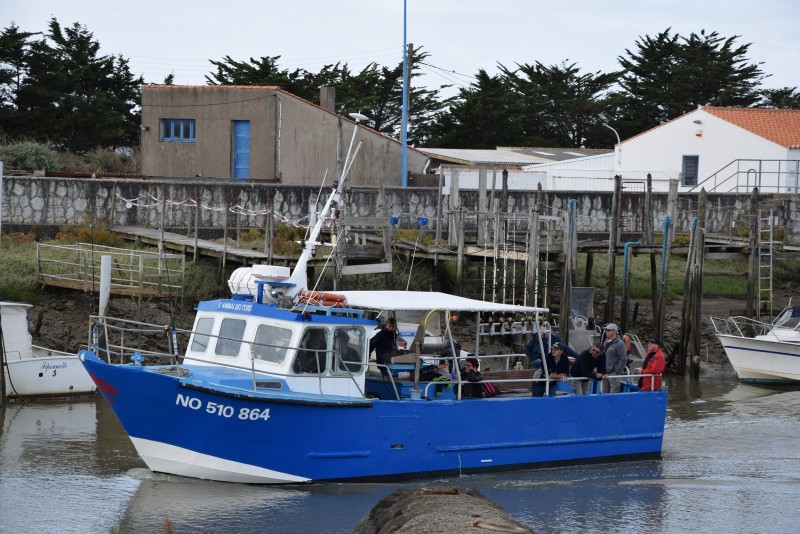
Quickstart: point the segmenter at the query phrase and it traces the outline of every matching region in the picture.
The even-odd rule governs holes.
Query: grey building
[[[340,173],[340,167],[348,148],[355,123],[348,117],[335,114],[330,91],[324,94],[327,109],[271,86],[201,86],[143,85],[142,92],[141,153],[143,174],[149,176],[214,178],[283,183],[290,185],[319,185],[327,173],[326,183],[330,184]],[[402,184],[402,147],[400,142],[361,125],[356,140],[365,140],[348,176],[348,184],[398,186]],[[425,154],[408,146],[407,151],[409,175],[423,174],[429,162]]]

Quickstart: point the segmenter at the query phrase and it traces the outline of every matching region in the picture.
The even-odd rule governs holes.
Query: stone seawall
[[[228,229],[265,228],[270,199],[273,204],[276,221],[302,225],[307,224],[309,211],[325,202],[329,188],[224,182],[209,180],[161,180],[6,176],[3,180],[2,224],[14,227],[80,225],[100,220],[108,224],[160,227],[163,218],[165,229],[194,228],[197,202],[200,206],[198,226],[205,230],[223,230],[227,214]],[[562,215],[571,199],[577,199],[575,222],[579,233],[608,233],[611,219],[612,192],[570,192],[547,191],[543,193],[543,215]],[[437,206],[440,202],[446,231],[449,198],[439,195],[438,188],[410,188],[388,187],[384,189],[387,213],[400,217],[400,228],[417,228],[419,218],[426,218],[430,229],[436,228]],[[750,194],[708,194],[707,232],[727,235],[749,227]],[[793,195],[760,195],[760,203],[772,207],[776,228],[782,228],[784,241],[793,244],[800,244],[800,216],[797,197]],[[643,233],[644,193],[623,193],[621,201],[622,231],[634,235]],[[360,216],[376,215],[380,189],[373,187],[354,187],[347,190],[347,215]],[[527,229],[530,212],[535,201],[535,192],[511,191],[508,197],[508,212],[513,214],[517,231]],[[697,213],[697,194],[680,194],[674,224],[677,232],[688,232]],[[662,231],[661,225],[668,212],[667,193],[654,193],[653,208],[657,234]],[[478,206],[478,191],[461,190],[459,201],[466,213],[475,212]],[[470,231],[476,228],[476,217],[465,217],[464,229]]]

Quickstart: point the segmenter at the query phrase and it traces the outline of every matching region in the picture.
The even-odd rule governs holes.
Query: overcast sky
[[[547,65],[575,62],[583,73],[618,69],[617,58],[641,36],[653,36],[669,27],[684,36],[704,30],[717,32],[724,37],[739,35],[738,44],[752,43],[747,57],[770,76],[763,85],[767,88],[800,86],[800,0],[407,0],[407,40],[430,53],[424,83],[431,89],[447,83],[465,87],[479,68],[496,74],[498,62],[508,66],[539,61]],[[327,63],[346,62],[354,72],[372,62],[393,67],[402,61],[403,37],[403,0],[231,0],[227,1],[189,0],[0,0],[0,21],[4,30],[14,21],[23,31],[44,31],[50,18],[55,16],[64,27],[78,21],[94,34],[104,54],[120,54],[129,59],[132,71],[143,76],[146,82],[160,83],[173,72],[176,84],[205,84],[204,76],[212,70],[208,60],[230,56],[237,60],[281,55],[280,67],[290,69],[301,67],[316,73]]]

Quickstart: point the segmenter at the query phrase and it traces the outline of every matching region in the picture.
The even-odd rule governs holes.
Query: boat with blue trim
[[[460,370],[466,355],[484,362],[525,355],[480,355],[478,350],[483,318],[497,313],[527,317],[525,335],[537,335],[543,308],[486,302],[442,293],[413,291],[353,291],[321,292],[308,286],[305,267],[319,245],[320,232],[335,219],[349,162],[313,225],[295,268],[256,266],[236,269],[229,280],[232,297],[199,303],[192,331],[103,317],[93,317],[88,348],[79,352],[80,359],[126,431],[142,459],[152,471],[212,480],[258,484],[351,481],[442,475],[588,461],[629,460],[660,455],[666,416],[667,392],[639,393],[633,380],[623,393],[574,395],[568,384],[545,381],[546,396],[531,397],[530,378],[523,388],[489,398],[463,398],[465,382]],[[420,318],[411,346],[390,355],[389,361],[370,361],[369,343],[380,318],[399,316]],[[449,322],[454,312],[475,314],[476,351],[468,355],[456,348]],[[149,365],[163,357],[171,361]],[[505,380],[492,378],[499,387]],[[507,382],[519,384],[519,376]]]
[[[800,305],[785,308],[771,324],[741,316],[727,317],[711,317],[712,324],[730,362],[741,381],[761,383],[797,383],[800,379]]]

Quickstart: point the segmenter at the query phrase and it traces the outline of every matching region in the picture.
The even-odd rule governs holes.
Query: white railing
[[[87,291],[99,287],[100,277],[100,263],[103,256],[111,256],[111,293],[152,294],[162,296],[180,295],[182,291],[185,269],[185,257],[181,254],[163,254],[81,243],[66,245],[57,245],[37,243],[37,277],[41,284],[78,288]]]

